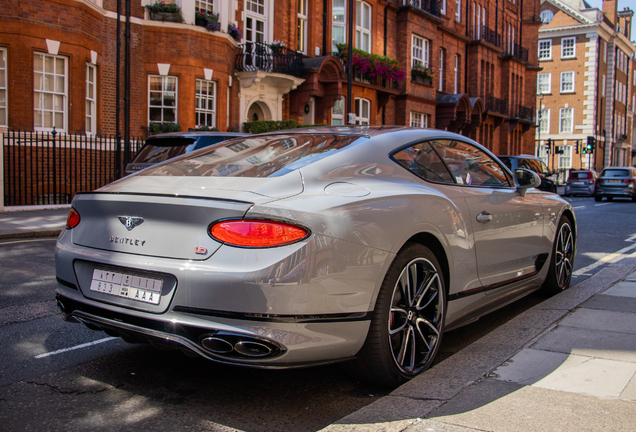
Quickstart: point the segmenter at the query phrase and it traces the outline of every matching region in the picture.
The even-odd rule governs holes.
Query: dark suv
[[[573,195],[583,195],[592,196],[594,192],[596,179],[598,178],[596,171],[586,170],[570,170],[568,178],[563,195],[567,197]]]
[[[519,155],[517,156],[497,156],[513,173],[516,168],[524,168],[533,171],[539,175],[541,179],[541,183],[538,189],[549,192],[557,193],[557,186],[553,179],[549,177],[551,175],[545,163],[539,158],[529,155]]]
[[[636,201],[636,168],[632,167],[609,167],[604,169],[597,180],[594,195],[595,201],[600,202],[605,196],[610,202],[615,198],[631,198],[632,201]]]
[[[126,165],[125,173],[128,175],[149,167],[177,156],[197,150],[226,140],[249,135],[245,133],[196,131],[189,132],[180,132],[160,134],[152,136],[147,139],[145,144],[135,155],[130,163]]]

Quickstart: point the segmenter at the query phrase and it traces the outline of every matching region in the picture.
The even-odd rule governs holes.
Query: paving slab
[[[64,227],[70,206],[48,209],[31,210],[17,211],[10,211],[0,212],[0,239],[11,238],[36,237],[47,236],[57,236]]]
[[[617,284],[602,292],[602,294],[607,295],[615,296],[624,297],[636,298],[636,281],[625,281],[617,283]]]
[[[625,278],[626,281],[636,281],[636,272],[632,273]]]
[[[636,374],[630,381],[626,387],[623,391],[620,396],[620,399],[623,399],[632,401],[636,402]]]
[[[621,312],[636,313],[636,298],[612,296],[613,295],[605,295],[605,293],[601,293],[594,296],[581,305],[581,307],[591,309],[611,310]]]
[[[622,431],[633,430],[636,423],[636,406],[634,402],[613,399],[604,399],[573,393],[563,392],[487,379],[468,388],[452,400],[429,415],[428,419],[439,422],[481,431],[496,431],[501,432],[516,431],[551,432],[568,431]]]
[[[597,330],[601,330],[624,333],[636,334],[636,313],[617,312],[583,308],[579,308],[564,318],[559,325]]]
[[[558,326],[545,334],[535,343],[529,346],[534,349],[568,354],[572,354],[605,359],[636,363],[636,335],[630,334],[563,326]]]

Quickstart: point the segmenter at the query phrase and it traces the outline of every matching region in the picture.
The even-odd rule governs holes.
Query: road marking
[[[78,345],[73,347],[62,349],[55,351],[42,354],[35,356],[36,359],[44,358],[50,356],[55,355],[66,352],[91,346],[106,342],[113,340],[118,339],[117,337],[110,337],[106,338],[87,343]]]
[[[608,254],[594,263],[589,265],[574,272],[572,276],[579,276],[584,274],[606,263],[614,263],[619,261],[626,257],[622,255],[629,251],[636,248],[636,243],[622,249],[617,252]]]
[[[603,206],[613,204],[611,203],[603,203],[599,204],[594,204],[594,206]]]
[[[0,245],[3,245],[21,243],[33,242],[42,241],[57,241],[57,238],[43,238],[39,239],[21,240],[16,241],[6,242],[0,243]]]
[[[586,208],[588,206],[576,206],[578,207],[574,207],[572,208],[576,210],[577,209],[579,209]]]
[[[626,239],[625,238],[625,242],[632,242],[636,241],[636,236],[631,236],[633,237],[630,237]]]

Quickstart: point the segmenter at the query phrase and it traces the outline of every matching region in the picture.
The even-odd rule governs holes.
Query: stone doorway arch
[[[268,106],[264,103],[260,101],[256,101],[250,105],[247,111],[246,121],[250,122],[254,121],[273,120],[272,114]]]

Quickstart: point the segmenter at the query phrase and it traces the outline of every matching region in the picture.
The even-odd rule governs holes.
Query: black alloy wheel
[[[396,257],[388,271],[377,299],[370,329],[363,348],[358,354],[357,366],[363,378],[376,383],[393,387],[398,385],[421,373],[430,367],[439,349],[443,334],[446,303],[445,285],[441,269],[434,254],[422,244],[407,244]]]
[[[566,216],[562,216],[558,226],[555,241],[553,245],[553,252],[547,277],[543,287],[543,292],[550,295],[556,294],[568,288],[571,282],[574,264],[575,240],[570,221]]]

